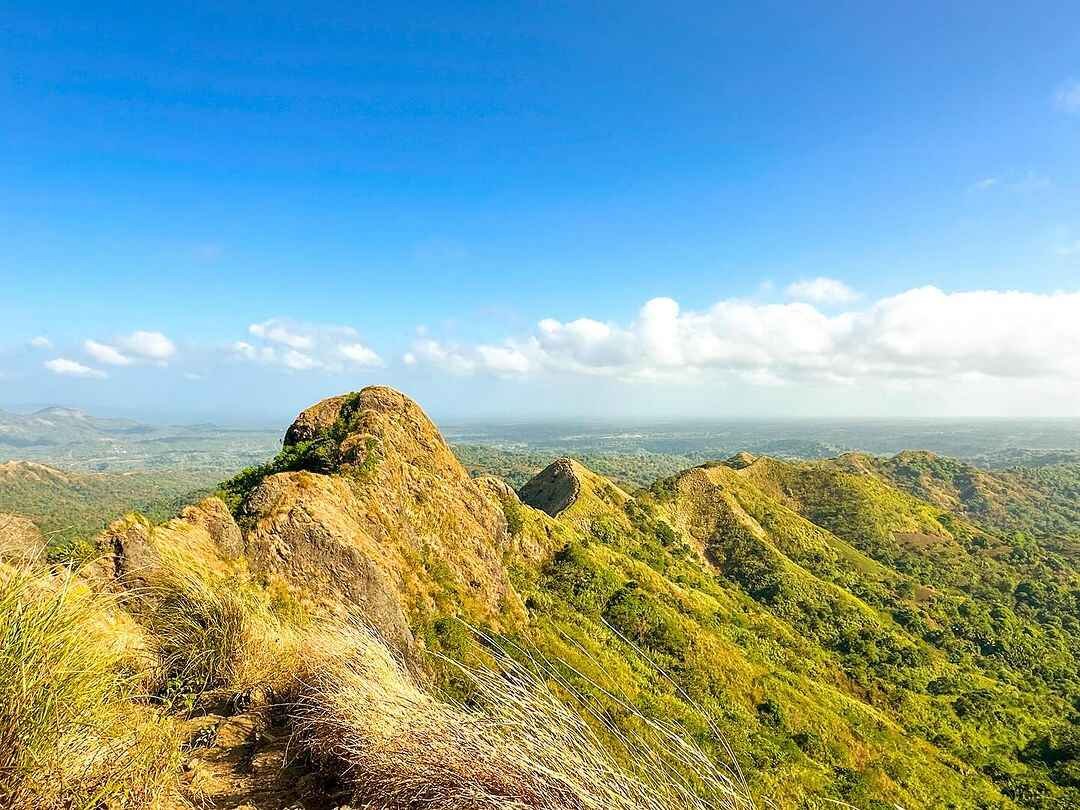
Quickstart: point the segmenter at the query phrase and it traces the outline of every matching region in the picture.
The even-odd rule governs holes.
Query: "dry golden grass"
[[[29,569],[0,566],[0,806],[7,808],[86,810],[93,808],[150,808],[173,790],[179,766],[179,738],[175,723],[136,698],[137,682],[127,665],[122,645],[104,635],[108,612],[114,608],[107,599],[79,586],[72,578]]]
[[[268,596],[244,581],[229,577],[199,576],[176,569],[168,569],[159,574],[151,600],[152,607],[146,618],[150,646],[158,658],[160,669],[160,686],[164,691],[207,698],[228,697],[258,688],[280,689],[291,682],[299,665],[299,631],[281,620],[270,608]]]
[[[287,622],[269,594],[237,571],[192,566],[163,554],[143,579],[148,585],[117,597],[95,592],[75,574],[0,565],[0,807],[52,810],[147,808],[177,800],[181,757],[179,722],[140,695],[151,690],[182,715],[199,705],[258,690],[276,700],[293,727],[295,743],[329,774],[344,780],[369,807],[387,810],[734,810],[751,807],[742,784],[669,727],[628,710],[643,734],[630,736],[595,715],[591,725],[572,704],[578,697],[556,668],[539,659],[524,666],[494,647],[494,669],[458,667],[474,693],[468,706],[447,702],[420,688],[384,642],[361,622]]]
[[[649,740],[620,736],[619,743],[636,763],[631,772],[623,769],[591,728],[530,670],[501,653],[495,670],[461,668],[474,687],[476,704],[469,707],[442,702],[415,685],[399,662],[370,630],[355,627],[322,636],[304,658],[313,664],[305,674],[292,713],[299,744],[320,761],[343,772],[361,800],[386,810],[713,810],[752,807],[744,788],[704,754],[666,727],[639,716],[649,731]]]

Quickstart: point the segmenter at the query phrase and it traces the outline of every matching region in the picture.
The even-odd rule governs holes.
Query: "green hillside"
[[[568,463],[564,476],[577,478],[575,501],[552,519],[503,498],[519,532],[550,533],[549,521],[569,531],[569,541],[540,572],[522,572],[518,583],[534,629],[530,641],[573,667],[617,694],[628,693],[641,710],[679,719],[688,732],[719,745],[705,718],[712,716],[758,792],[783,806],[811,806],[831,798],[862,807],[1072,807],[1077,801],[1076,705],[1080,692],[1076,570],[1037,544],[1018,545],[865,474],[852,474],[835,463],[783,462],[764,458],[701,466],[660,482],[633,500],[600,477]],[[618,705],[600,696],[606,711],[618,714]]]

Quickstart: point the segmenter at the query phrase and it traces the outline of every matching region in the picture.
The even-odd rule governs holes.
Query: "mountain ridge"
[[[504,648],[529,665],[544,660],[624,768],[636,766],[616,740],[648,717],[662,718],[715,761],[745,772],[749,794],[782,809],[839,801],[861,807],[1062,808],[1080,796],[1070,740],[1080,699],[1080,579],[1074,566],[1051,545],[955,514],[892,483],[889,463],[859,456],[806,463],[745,454],[689,468],[632,493],[570,458],[558,458],[517,490],[495,477],[470,477],[421,407],[394,389],[376,386],[320,401],[296,417],[276,458],[225,481],[219,494],[161,525],[132,515],[112,525],[96,541],[106,564],[89,572],[118,593],[163,592],[163,599],[123,599],[151,647],[178,570],[245,594],[269,611],[268,623],[345,621],[360,612],[405,659],[413,678],[468,706],[477,686],[461,670]],[[311,777],[343,779],[363,796],[363,771],[348,770],[335,754],[313,768]],[[234,701],[251,691],[243,658],[214,681]],[[201,682],[182,669],[176,679],[185,700],[204,701]],[[309,800],[291,789],[259,809]],[[289,633],[275,628],[268,649],[287,650]],[[289,689],[270,681],[263,687],[287,705]],[[213,769],[214,747],[190,770]],[[271,750],[252,736],[255,756]],[[915,453],[895,465],[925,462]]]

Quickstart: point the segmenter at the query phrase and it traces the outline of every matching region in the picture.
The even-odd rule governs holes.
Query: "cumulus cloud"
[[[531,334],[507,338],[499,344],[451,345],[426,336],[417,339],[403,360],[410,365],[425,365],[460,375],[485,373],[501,376],[552,374],[600,375],[649,382],[685,382],[726,375],[747,384],[771,386],[807,382],[853,385],[864,380],[886,381],[993,378],[1002,379],[1080,379],[1080,293],[1037,294],[1012,291],[947,292],[927,286],[878,300],[858,310],[830,315],[803,301],[764,304],[738,300],[723,300],[704,311],[685,311],[670,297],[648,300],[632,323],[622,325],[583,318],[567,322],[543,319]]]
[[[359,366],[374,367],[382,366],[383,362],[376,352],[361,343],[349,343],[347,344],[340,344],[337,348],[338,353],[346,359]]]
[[[104,378],[108,376],[103,371],[89,367],[78,362],[65,358],[58,358],[44,362],[44,367],[53,373],[64,376],[71,376],[87,378]]]
[[[281,354],[281,360],[283,365],[290,369],[297,370],[308,370],[321,367],[322,363],[309,355],[298,351],[294,349],[290,349]]]
[[[446,344],[434,339],[421,337],[414,341],[411,350],[403,355],[402,362],[407,366],[426,365],[459,376],[465,376],[477,373],[487,373],[502,377],[523,376],[534,369],[528,353],[509,343],[502,345],[483,344],[472,346],[464,346],[456,344]]]
[[[161,363],[165,362],[175,355],[176,351],[175,344],[161,332],[155,331],[137,331],[118,339],[119,345],[129,352],[142,358]]]
[[[115,347],[89,339],[83,342],[83,347],[87,354],[99,362],[110,365],[125,366],[132,364],[132,359],[119,351]]]
[[[281,344],[296,350],[310,350],[314,345],[313,336],[295,331],[288,323],[280,319],[271,319],[264,322],[249,325],[248,330],[249,334],[272,343]]]
[[[176,353],[175,344],[161,332],[140,330],[116,338],[111,344],[91,339],[85,340],[82,345],[85,352],[96,361],[109,365],[128,366],[138,362],[149,362],[164,366]]]
[[[278,366],[294,371],[322,370],[333,373],[340,373],[352,368],[371,368],[384,366],[382,358],[372,349],[358,340],[358,331],[350,326],[326,324],[304,324],[280,318],[276,318],[249,325],[248,332],[252,339],[233,342],[230,352],[237,358],[266,365]]]
[[[38,349],[47,349],[52,348],[53,345],[51,340],[47,337],[43,336],[35,336],[29,341],[29,345],[33,348]]]
[[[789,299],[820,304],[843,304],[853,302],[859,297],[857,293],[841,281],[825,277],[818,277],[813,279],[796,281],[785,288],[785,294]]]
[[[1071,114],[1080,114],[1080,80],[1071,80],[1062,84],[1055,93],[1054,98],[1055,104],[1059,109]]]

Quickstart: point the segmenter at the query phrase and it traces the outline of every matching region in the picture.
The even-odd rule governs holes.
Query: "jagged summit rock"
[[[555,518],[575,503],[581,491],[581,476],[578,471],[579,465],[570,458],[559,458],[522,486],[519,492],[522,502],[540,510]]]
[[[515,621],[522,607],[508,580],[501,556],[509,549],[506,517],[495,493],[469,477],[434,424],[413,400],[390,387],[372,386],[357,392],[328,398],[303,411],[285,433],[285,448],[303,454],[297,469],[268,475],[249,491],[240,509],[245,551],[255,575],[265,580],[279,579],[333,610],[359,605],[389,637],[405,638],[409,632],[406,618],[433,614],[437,603],[453,599],[495,623]]]
[[[632,497],[612,482],[570,458],[559,458],[523,485],[519,491],[521,502],[546,513],[552,517],[564,517],[587,518],[598,512],[604,512],[613,507],[618,511]]]
[[[744,469],[748,467],[758,460],[758,457],[753,454],[746,451],[740,451],[725,461],[726,465],[735,469]]]

